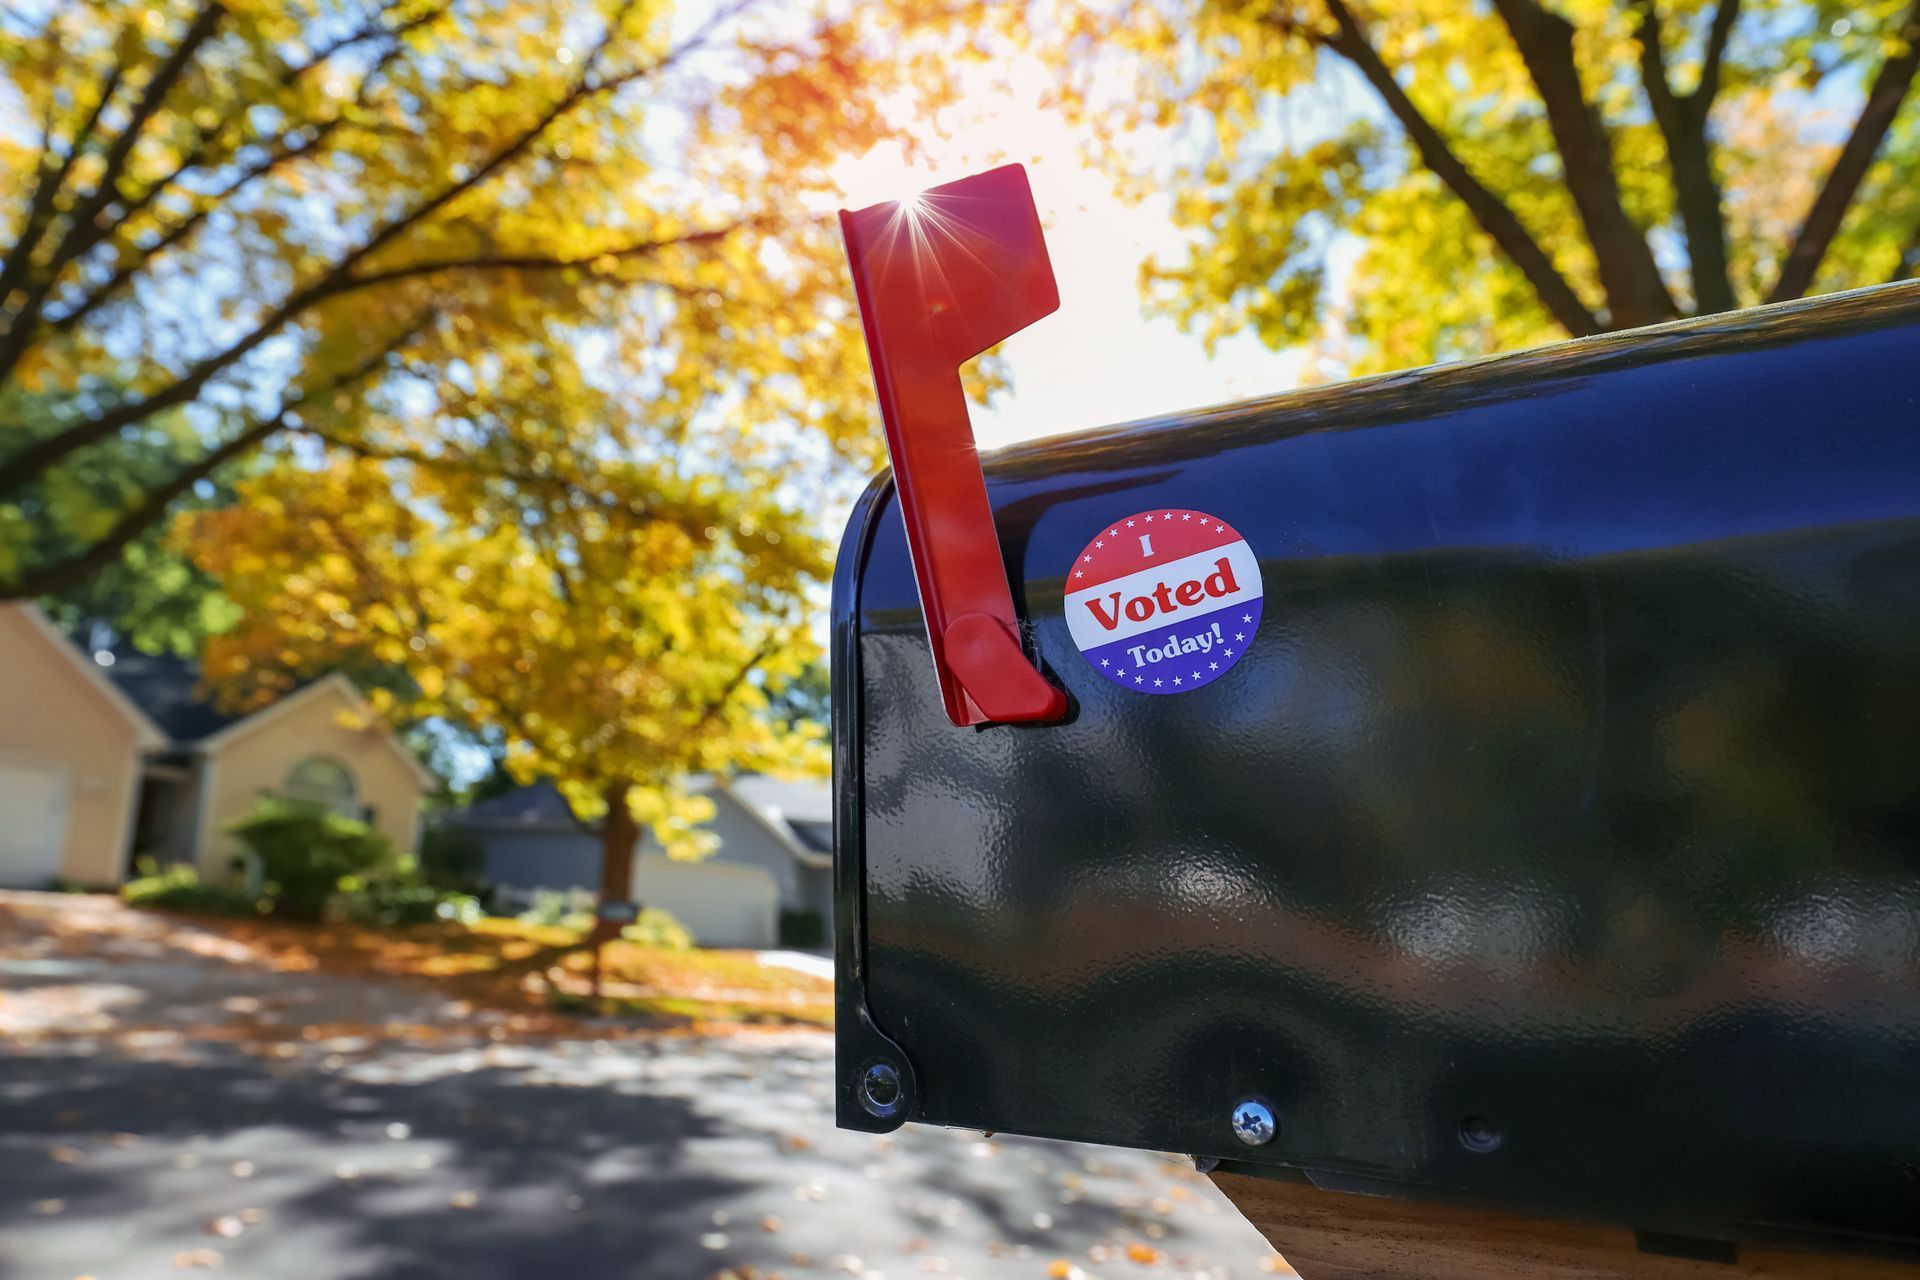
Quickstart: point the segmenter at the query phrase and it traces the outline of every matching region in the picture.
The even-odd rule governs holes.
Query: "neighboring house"
[[[202,696],[194,664],[132,652],[86,654],[29,605],[0,605],[0,885],[39,887],[55,879],[102,887],[122,881],[139,855],[194,863],[206,872],[222,872],[239,849],[225,828],[248,813],[263,794],[304,799],[366,821],[403,851],[416,847],[421,799],[435,779],[385,728],[345,676],[328,676],[245,716],[222,715]]]
[[[726,780],[701,776],[690,787],[712,798],[716,813],[706,826],[719,841],[715,852],[697,861],[670,860],[646,833],[635,846],[634,896],[644,906],[662,908],[677,918],[703,947],[770,947],[778,942],[781,911],[812,911],[826,927],[831,915],[832,796],[826,783],[783,782],[758,775]],[[598,890],[602,846],[598,832],[579,822],[555,787],[542,783],[479,802],[447,822],[448,827],[468,834],[481,848],[486,880],[507,890]]]

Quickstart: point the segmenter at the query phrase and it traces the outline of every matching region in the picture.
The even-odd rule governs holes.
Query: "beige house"
[[[225,829],[266,794],[304,799],[366,821],[403,851],[416,847],[422,797],[435,780],[384,727],[346,677],[328,676],[246,716],[224,716],[199,695],[197,671],[188,663],[136,653],[85,654],[30,605],[0,605],[0,886],[39,887],[56,880],[101,887],[121,882],[139,856],[196,863],[205,872],[221,873],[239,850]]]

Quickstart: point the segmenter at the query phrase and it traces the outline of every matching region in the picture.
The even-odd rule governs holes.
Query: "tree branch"
[[[1920,223],[1917,223],[1903,249],[1892,273],[1889,277],[1887,283],[1897,283],[1920,274]]]
[[[255,423],[144,495],[139,504],[122,515],[106,532],[86,548],[45,565],[33,566],[12,580],[0,582],[0,601],[57,595],[77,587],[117,558],[125,548],[158,523],[175,500],[231,459],[255,447],[284,426],[288,408],[273,417]]]
[[[582,494],[597,501],[607,496],[607,492],[560,474],[526,471],[463,454],[431,454],[415,448],[375,444],[304,424],[290,428],[350,454],[375,462],[400,462],[430,470],[438,469],[464,472],[521,486],[526,489],[560,495]]]
[[[8,313],[7,334],[11,337],[27,308],[12,309],[9,300],[25,279],[42,237],[53,221],[52,214],[55,202],[74,164],[89,141],[108,104],[117,92],[124,74],[124,64],[116,59],[103,80],[95,104],[69,143],[68,150],[57,166],[50,166],[52,140],[51,125],[45,138],[43,160],[38,169],[34,190],[28,201],[28,213],[20,234],[7,254],[4,267],[0,269],[0,310]]]
[[[448,12],[450,5],[443,3],[430,7],[392,27],[386,27],[376,18],[355,31],[342,36],[316,51],[305,61],[287,68],[281,78],[282,85],[289,85],[313,69],[324,64],[343,51],[370,40],[382,38],[396,39],[433,22]],[[379,17],[399,6],[394,5],[381,10]]]
[[[600,77],[597,64],[623,21],[624,8],[610,20],[606,33],[583,63],[580,77],[557,102],[462,178],[384,224],[305,287],[296,290],[243,337],[190,366],[174,382],[143,399],[76,424],[19,450],[0,465],[0,496],[19,491],[59,460],[159,411],[191,401],[212,378],[265,343],[293,319],[319,303],[361,287],[352,274],[356,267],[383,246],[478,186],[511,161],[524,154],[557,121],[583,103],[665,70],[704,38],[705,27],[691,39],[655,59],[616,76]]]
[[[293,126],[271,141],[267,157],[243,169],[240,174],[133,259],[116,268],[109,278],[59,317],[51,326],[54,333],[66,333],[148,268],[154,259],[190,235],[219,205],[262,176],[297,158],[317,153],[330,136],[347,122],[350,111],[364,105],[369,90],[403,48],[396,38],[362,77],[350,107],[316,124]],[[245,114],[241,111],[198,133],[195,145],[167,175],[149,185],[139,196],[126,200],[121,214],[78,250],[87,253],[102,240],[122,233],[130,221],[190,170],[203,163],[214,142]],[[0,343],[0,380],[10,373],[24,353],[42,316],[42,308],[58,286],[60,274],[75,258],[57,258],[28,304],[26,317],[17,319]],[[393,30],[395,36],[418,27],[447,11],[442,7],[428,11]],[[291,70],[283,79],[288,84],[304,71],[325,61],[322,56]],[[289,145],[287,140],[304,129],[312,130],[304,139]],[[333,51],[369,37],[366,31],[354,39],[341,42]]]
[[[1674,181],[1676,202],[1687,241],[1696,310],[1703,314],[1729,310],[1735,305],[1728,263],[1722,190],[1714,173],[1706,126],[1719,85],[1719,63],[1739,9],[1739,0],[1723,0],[1715,12],[1699,85],[1684,97],[1673,92],[1665,63],[1662,28],[1655,0],[1638,0],[1639,20],[1636,36],[1640,50],[1640,72],[1667,150]]]
[[[1477,223],[1525,277],[1550,315],[1573,337],[1597,333],[1603,328],[1509,207],[1474,177],[1433,125],[1407,95],[1371,43],[1346,0],[1327,0],[1328,9],[1338,25],[1334,35],[1321,37],[1324,43],[1355,66],[1404,128],[1425,165],[1465,204]]]
[[[414,263],[352,276],[349,288],[360,289],[431,275],[457,271],[546,271],[590,268],[604,258],[623,260],[647,256],[673,247],[703,247],[717,242],[742,229],[764,225],[764,220],[752,219],[742,223],[618,247],[584,258],[561,258],[544,255],[508,254],[486,255]]]
[[[1721,0],[1715,11],[1704,52],[1699,82],[1691,96],[1699,101],[1703,118],[1720,91],[1724,56],[1739,14],[1741,0]]]
[[[1608,298],[1610,327],[1632,327],[1671,318],[1676,311],[1644,235],[1625,212],[1614,168],[1612,142],[1601,119],[1585,96],[1574,54],[1575,29],[1570,22],[1531,0],[1492,0],[1508,30],[1544,106],[1549,127],[1562,162],[1564,180],[1596,257],[1602,285]]]
[[[49,269],[49,277],[56,276],[61,266],[80,256],[105,234],[96,228],[97,217],[118,194],[118,186],[128,161],[147,123],[152,119],[205,42],[210,39],[225,11],[218,0],[210,0],[194,17],[176,46],[147,80],[126,124],[106,150],[102,172],[92,193],[77,205],[70,218],[68,229]]]
[[[1768,300],[1778,302],[1806,294],[1873,160],[1892,125],[1920,67],[1920,0],[1915,0],[1896,35],[1904,45],[1883,64],[1872,85],[1854,127],[1787,254]]]
[[[257,447],[271,436],[293,425],[290,419],[311,396],[303,396],[282,406],[273,416],[255,422],[151,490],[89,546],[47,564],[32,567],[13,580],[0,582],[0,601],[59,594],[81,584],[119,556],[125,548],[159,523],[176,500],[227,462]],[[377,371],[393,353],[418,334],[426,319],[422,317],[360,364],[329,381],[315,395],[330,396]]]
[[[120,221],[102,218],[109,206],[119,195],[118,187],[127,161],[147,125],[225,13],[218,0],[212,0],[197,13],[178,43],[149,78],[124,127],[108,146],[101,174],[93,190],[76,202],[47,264],[27,290],[27,297],[11,314],[4,339],[0,341],[0,378],[4,378],[18,363],[38,326],[41,310],[67,266],[85,255],[116,229]]]
[[[316,132],[302,143],[274,154],[244,169],[228,184],[191,213],[169,228],[137,257],[123,264],[70,308],[54,318],[49,327],[56,334],[69,332],[151,266],[156,259],[182,242],[209,218],[222,204],[248,185],[290,161],[312,154],[344,120],[335,116],[316,127]],[[11,367],[0,357],[0,377]]]

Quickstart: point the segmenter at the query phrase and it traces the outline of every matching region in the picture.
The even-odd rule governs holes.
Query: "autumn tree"
[[[816,530],[833,480],[876,457],[866,359],[845,287],[826,168],[886,132],[877,103],[936,94],[943,78],[893,52],[885,13],[852,15],[743,0],[681,12],[665,0],[49,0],[0,10],[0,172],[19,198],[0,219],[0,598],[80,591],[149,538],[216,582],[240,623],[207,644],[202,667],[226,704],[246,706],[329,669],[364,676],[379,710],[402,724],[436,717],[499,742],[518,778],[552,778],[605,834],[607,893],[624,899],[634,833],[648,824],[672,852],[699,851],[701,804],[680,785],[694,771],[822,769],[816,730],[767,711],[766,698],[816,657],[806,614],[826,565]]]
[[[825,769],[821,727],[767,715],[768,697],[817,657],[806,590],[829,571],[829,550],[813,531],[814,515],[733,481],[682,477],[670,463],[600,462],[595,491],[577,487],[558,503],[531,492],[512,504],[483,475],[348,457],[321,468],[288,468],[244,482],[235,505],[184,519],[176,536],[244,611],[246,622],[209,642],[205,673],[241,707],[269,700],[311,672],[353,664],[399,674],[370,693],[376,709],[406,722],[432,718],[481,732],[503,745],[506,766],[519,782],[551,779],[602,836],[603,899],[629,900],[636,838],[647,825],[670,856],[703,852],[710,803],[686,790],[690,775],[742,771],[807,772]]]
[[[385,412],[397,400],[436,405],[485,394],[507,366],[576,386],[614,370],[661,422],[689,422],[703,410],[753,432],[806,431],[858,452],[868,447],[864,400],[839,391],[865,370],[845,317],[824,163],[871,144],[883,127],[868,105],[915,70],[875,55],[886,29],[741,0],[684,14],[662,0],[46,0],[0,9],[0,293],[0,599],[58,593],[84,584],[210,479],[241,459],[408,459],[419,468],[480,470],[548,490],[561,455],[620,455],[651,446],[569,413],[577,434],[508,441],[519,420],[461,418],[457,432],[421,434],[458,416]],[[127,449],[172,462],[108,494],[66,476]],[[32,532],[55,518],[87,535],[50,544]]]
[[[1276,347],[1317,339],[1339,367],[1391,368],[1910,277],[1920,271],[1920,112],[1912,89],[1920,61],[1920,0],[1843,5],[1775,0],[1307,0],[1161,0],[1116,4],[1017,4],[1007,30],[1048,53],[1061,74],[1063,104],[1093,125],[1101,158],[1136,197],[1167,190],[1190,245],[1182,258],[1142,268],[1150,303],[1212,340],[1246,329]]]

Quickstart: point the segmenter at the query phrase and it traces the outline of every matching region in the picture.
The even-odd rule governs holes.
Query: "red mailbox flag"
[[[1020,633],[958,372],[960,364],[1057,309],[1060,302],[1025,170],[1017,163],[934,188],[917,198],[840,214],[937,675],[948,715],[954,724],[1058,720],[1066,711],[1066,695],[1047,681],[1022,650]]]

